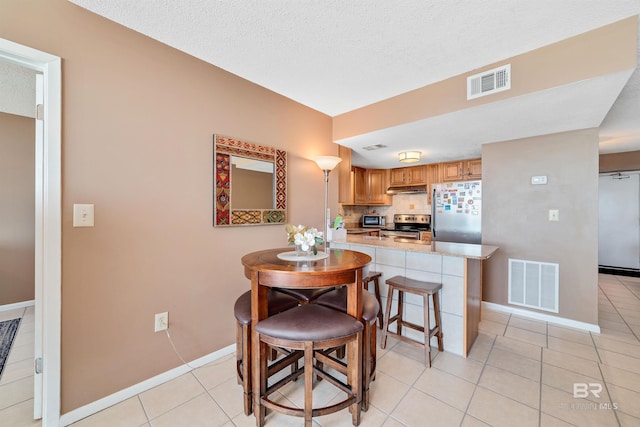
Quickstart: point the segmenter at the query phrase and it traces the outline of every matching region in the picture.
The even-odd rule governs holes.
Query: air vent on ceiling
[[[376,144],[374,145],[373,145],[362,147],[362,149],[369,151],[385,148],[388,146],[381,144]]]
[[[510,64],[508,64],[503,66],[477,74],[467,77],[467,98],[468,100],[503,91],[510,89],[511,85],[510,72]]]

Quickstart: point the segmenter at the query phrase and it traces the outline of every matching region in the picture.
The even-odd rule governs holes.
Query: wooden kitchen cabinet
[[[404,185],[405,175],[405,168],[396,168],[390,170],[390,185],[393,186],[397,186]]]
[[[420,234],[420,240],[425,241],[431,242],[432,240],[432,232],[430,231],[421,231]]]
[[[395,168],[390,170],[390,186],[416,185],[422,185],[427,184],[427,165],[418,166],[401,168]]]
[[[338,202],[342,204],[354,204],[355,200],[354,181],[354,173],[352,169],[351,158],[351,149],[339,145],[339,157],[343,160],[337,165],[338,171],[339,191],[338,198]]]
[[[454,162],[447,162],[441,164],[442,176],[442,182],[453,181],[459,181],[462,177],[462,161],[456,161]]]
[[[388,170],[380,169],[368,169],[357,167],[353,167],[354,179],[354,204],[359,205],[391,205],[390,197],[386,193],[389,183],[389,174]]]
[[[428,200],[427,204],[431,204],[432,196],[431,188],[432,184],[439,183],[443,181],[442,176],[442,171],[441,164],[428,164],[427,167],[427,184],[428,194],[427,198]]]
[[[482,178],[482,166],[481,159],[473,159],[469,160],[441,163],[442,177],[442,181],[445,182],[465,180],[474,180]]]
[[[352,171],[354,175],[354,204],[365,204],[368,200],[368,190],[366,169],[358,167],[353,167]]]
[[[386,193],[389,186],[389,174],[388,170],[378,169],[367,169],[369,192],[369,204],[391,205],[391,198]]]
[[[479,159],[466,160],[467,170],[466,180],[482,179],[482,161],[483,160]]]

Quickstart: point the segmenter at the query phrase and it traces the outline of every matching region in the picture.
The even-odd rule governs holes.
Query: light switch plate
[[[547,176],[532,176],[531,179],[531,184],[534,185],[546,185],[547,183]]]
[[[559,221],[559,210],[557,209],[550,209],[548,213],[549,215],[549,221]]]
[[[94,204],[73,204],[73,227],[94,227]]]

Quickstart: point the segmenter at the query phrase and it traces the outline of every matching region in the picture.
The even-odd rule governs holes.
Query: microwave
[[[368,227],[379,228],[384,228],[386,225],[386,216],[382,215],[374,214],[364,214],[362,217],[362,227],[364,228]]]

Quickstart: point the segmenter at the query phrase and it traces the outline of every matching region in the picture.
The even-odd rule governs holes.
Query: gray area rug
[[[1,378],[6,362],[14,340],[21,320],[20,318],[0,322],[0,378]]]

